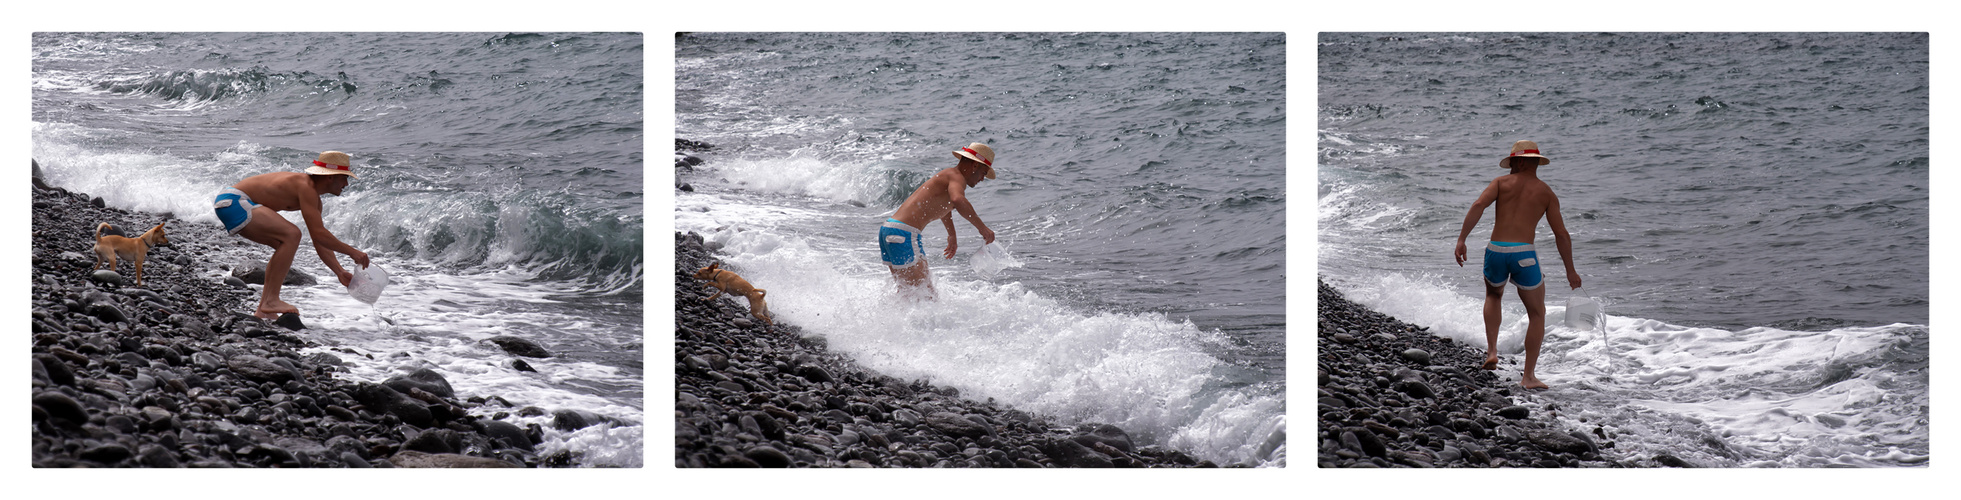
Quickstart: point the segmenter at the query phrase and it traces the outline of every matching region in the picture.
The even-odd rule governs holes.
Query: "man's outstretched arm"
[[[1495,178],[1481,194],[1470,208],[1460,231],[1460,235],[1456,242],[1454,253],[1455,260],[1462,267],[1467,258],[1466,238],[1481,219],[1483,211],[1497,199],[1497,182]]]
[[[1548,225],[1553,230],[1557,247],[1563,262],[1570,286],[1574,289],[1581,288],[1581,278],[1575,267],[1570,235],[1564,225],[1562,216],[1559,211],[1559,202],[1555,194],[1548,207],[1547,214]]]
[[[350,283],[352,275],[342,268],[334,252],[348,254],[359,265],[365,267],[369,264],[368,255],[339,240],[325,228],[321,213],[322,205],[320,198],[309,190],[301,193],[299,202],[303,221],[307,227],[308,235],[321,259],[337,276],[344,286]]]

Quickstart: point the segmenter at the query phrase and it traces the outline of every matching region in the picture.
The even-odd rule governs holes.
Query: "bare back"
[[[274,172],[248,177],[234,184],[233,187],[246,194],[253,202],[277,211],[290,211],[301,210],[304,199],[311,198],[312,206],[320,206],[319,195],[314,189],[309,174],[298,172]]]
[[[1557,210],[1557,199],[1550,187],[1531,173],[1522,173],[1503,175],[1493,180],[1487,191],[1488,195],[1495,195],[1495,215],[1491,241],[1534,243],[1537,224],[1548,212]]]
[[[892,217],[913,227],[923,229],[932,221],[946,218],[955,208],[953,201],[957,192],[964,196],[965,180],[958,168],[947,168],[941,170],[924,182],[904,201]]]

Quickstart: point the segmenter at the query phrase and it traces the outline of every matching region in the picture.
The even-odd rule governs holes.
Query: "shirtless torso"
[[[917,228],[923,229],[934,220],[940,220],[944,222],[948,231],[949,243],[953,243],[955,235],[952,214],[956,212],[975,226],[988,244],[993,241],[993,232],[981,221],[965,194],[966,188],[977,185],[985,171],[965,174],[959,166],[943,169],[921,184],[897,209],[893,218]]]

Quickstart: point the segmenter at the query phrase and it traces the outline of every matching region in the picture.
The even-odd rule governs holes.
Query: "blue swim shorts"
[[[899,268],[906,268],[920,262],[924,253],[919,230],[895,219],[889,219],[880,226],[879,237],[882,261],[887,264]]]
[[[251,200],[246,194],[232,187],[227,187],[218,194],[214,201],[214,210],[229,235],[235,235],[248,224],[254,208],[260,206]]]
[[[1483,274],[1486,285],[1493,287],[1502,287],[1507,280],[1524,290],[1537,289],[1543,285],[1543,278],[1534,246],[1528,243],[1520,243],[1491,241],[1485,250]]]

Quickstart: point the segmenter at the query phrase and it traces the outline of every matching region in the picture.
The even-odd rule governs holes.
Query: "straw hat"
[[[1538,165],[1545,165],[1550,163],[1550,158],[1541,155],[1539,148],[1534,141],[1526,140],[1520,140],[1513,144],[1509,155],[1500,161],[1501,168],[1510,168],[1510,159],[1514,157],[1525,157],[1538,158]]]
[[[989,169],[985,176],[986,179],[996,179],[996,170],[991,166],[995,155],[991,148],[984,144],[976,142],[965,148],[953,151],[955,155],[979,162],[989,167]]]
[[[358,179],[351,171],[351,164],[350,157],[346,153],[335,151],[328,151],[322,153],[312,166],[305,169],[306,173],[317,175],[345,175],[351,178]]]

